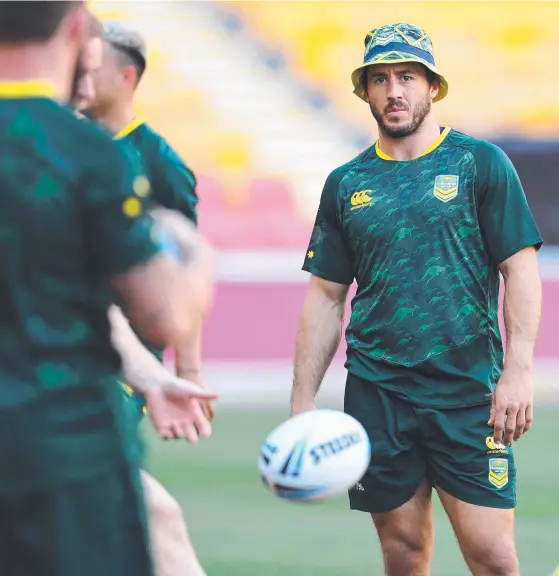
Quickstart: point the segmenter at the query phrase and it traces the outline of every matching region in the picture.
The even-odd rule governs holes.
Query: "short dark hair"
[[[21,44],[26,43],[45,42],[52,38],[64,18],[74,7],[83,3],[81,0],[64,0],[60,1],[38,0],[21,1],[15,0],[0,1],[0,43],[12,43]]]
[[[129,66],[133,66],[136,72],[137,79],[137,83],[139,83],[146,69],[146,62],[142,55],[137,51],[131,48],[125,47],[119,44],[109,42],[116,56],[118,62],[121,67]]]

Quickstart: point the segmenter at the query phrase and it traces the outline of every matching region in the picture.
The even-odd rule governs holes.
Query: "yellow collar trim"
[[[432,152],[441,145],[446,138],[450,132],[451,128],[446,126],[439,136],[420,156],[421,157],[426,155]],[[375,150],[378,157],[384,160],[391,161],[397,161],[387,154],[383,152],[380,148],[378,139],[375,144]]]
[[[136,118],[133,120],[119,132],[113,137],[113,140],[119,140],[124,138],[130,134],[140,126],[145,123],[141,118]]]
[[[57,92],[56,87],[50,82],[42,80],[26,80],[17,82],[11,81],[4,82],[0,81],[0,98],[10,99],[19,98],[46,98],[55,99]]]

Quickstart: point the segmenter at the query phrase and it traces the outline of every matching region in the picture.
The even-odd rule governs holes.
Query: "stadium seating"
[[[138,111],[174,145],[199,178],[200,227],[219,248],[236,250],[305,248],[323,181],[331,169],[351,158],[359,149],[376,138],[367,106],[353,95],[349,77],[352,67],[361,63],[364,32],[380,23],[407,20],[424,27],[433,38],[438,65],[450,82],[449,98],[437,105],[441,121],[458,129],[493,139],[509,135],[538,139],[555,137],[559,128],[559,96],[556,75],[550,68],[559,49],[556,23],[559,19],[559,4],[541,3],[536,11],[530,3],[392,3],[322,2],[319,7],[313,2],[190,2],[126,3],[98,2],[93,6],[101,17],[129,20],[143,32],[149,45],[149,68],[138,95]]]
[[[354,64],[358,64],[362,56],[363,39],[367,30],[383,23],[410,21],[425,28],[433,39],[439,68],[444,71],[450,83],[449,98],[439,106],[441,117],[452,126],[473,133],[500,136],[514,134],[530,138],[556,138],[559,121],[559,100],[557,76],[548,69],[559,53],[559,36],[556,24],[559,18],[559,3],[538,3],[536,8],[532,2],[484,3],[449,2],[441,3],[386,2],[380,3],[334,2],[321,3],[319,10],[314,2],[269,3],[228,2],[229,6],[244,18],[259,37],[283,51],[300,79],[321,87],[356,124],[366,121],[364,106],[352,95],[349,75]]]

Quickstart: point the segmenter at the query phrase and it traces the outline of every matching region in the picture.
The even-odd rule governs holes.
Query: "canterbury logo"
[[[352,210],[368,206],[372,204],[373,200],[369,193],[372,193],[372,190],[364,190],[362,191],[356,192],[352,194],[351,199]]]
[[[501,451],[506,451],[506,447],[500,442],[495,442],[493,438],[489,436],[489,437],[486,438],[486,445],[488,449],[494,451],[494,450]]]

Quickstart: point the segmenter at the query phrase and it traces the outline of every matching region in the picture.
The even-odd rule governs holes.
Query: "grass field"
[[[284,419],[285,414],[278,411],[242,413],[230,410],[220,412],[216,418],[213,438],[194,448],[178,442],[162,443],[149,434],[150,454],[149,468],[179,500],[183,506],[193,541],[209,576],[339,576],[382,575],[382,564],[379,549],[370,519],[364,514],[348,511],[346,496],[323,504],[299,505],[279,501],[264,489],[258,475],[256,463],[261,441],[272,428]],[[559,459],[554,448],[559,419],[559,412],[543,408],[537,411],[534,429],[517,445],[516,452],[519,471],[518,488],[517,530],[522,572],[525,576],[549,576],[559,563]],[[447,520],[437,502],[436,513],[436,546],[433,576],[460,576],[470,574],[464,564]],[[495,546],[499,546],[499,537],[495,534]]]

